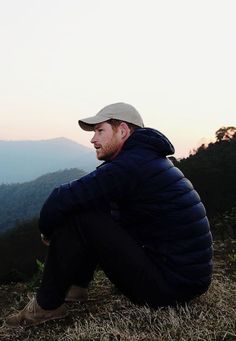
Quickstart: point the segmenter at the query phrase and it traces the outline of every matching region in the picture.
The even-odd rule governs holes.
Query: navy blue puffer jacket
[[[54,190],[45,203],[41,211],[39,226],[42,233],[49,237],[53,229],[65,221],[67,216],[76,213],[89,211],[93,207],[103,204],[104,208],[110,207],[114,215],[118,217],[121,223],[146,251],[156,264],[162,269],[167,281],[175,285],[177,290],[185,290],[185,285],[191,289],[192,283],[194,288],[199,287],[199,293],[204,292],[211,282],[212,268],[212,239],[206,214],[205,209],[197,193],[191,184],[166,156],[174,153],[174,148],[168,139],[158,131],[148,128],[140,128],[133,133],[124,144],[122,150],[114,160],[105,163],[93,172],[79,179],[63,185]]]

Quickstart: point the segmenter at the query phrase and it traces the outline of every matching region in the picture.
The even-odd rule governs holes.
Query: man
[[[87,289],[92,279],[95,268],[99,264],[111,281],[133,302],[139,304],[147,304],[153,308],[186,302],[207,291],[211,282],[212,270],[212,239],[204,207],[192,185],[166,156],[174,153],[174,148],[168,139],[161,133],[151,128],[145,128],[141,116],[134,107],[125,103],[117,103],[106,106],[97,115],[79,121],[80,127],[87,131],[95,131],[91,141],[96,150],[97,158],[106,161],[90,174],[55,189],[44,204],[41,211],[39,225],[44,241],[50,245],[41,284],[37,294],[22,311],[7,318],[7,323],[13,326],[38,324],[51,319],[61,318],[66,315],[65,299],[74,299],[76,295],[86,298]],[[72,284],[78,285],[70,290]]]

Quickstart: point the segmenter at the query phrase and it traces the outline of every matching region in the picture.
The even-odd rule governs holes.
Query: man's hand
[[[48,240],[42,233],[41,235],[41,239],[43,243],[47,246],[51,245],[50,244],[50,240]]]

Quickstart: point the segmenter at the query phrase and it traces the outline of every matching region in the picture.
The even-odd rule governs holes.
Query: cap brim
[[[99,124],[97,123],[101,123],[105,121],[106,120],[100,117],[94,116],[92,117],[86,118],[78,121],[78,123],[83,130],[88,131],[93,131],[94,129],[94,125]]]
[[[93,131],[94,129],[94,124],[88,124],[80,120],[79,119],[78,123],[81,128],[86,131]]]

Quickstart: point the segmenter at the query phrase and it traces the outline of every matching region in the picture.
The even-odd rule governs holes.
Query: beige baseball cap
[[[144,127],[144,124],[141,116],[137,110],[131,105],[126,103],[118,102],[120,103],[109,104],[111,105],[106,106],[102,109],[95,115],[84,119],[79,120],[78,122],[81,128],[86,131],[91,131],[93,130],[93,126],[99,123],[101,123],[111,119],[115,119],[131,123],[140,127]]]

